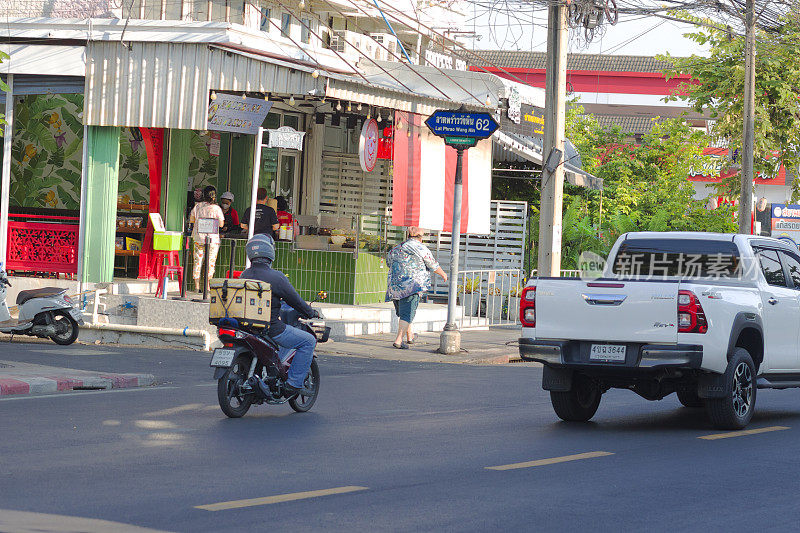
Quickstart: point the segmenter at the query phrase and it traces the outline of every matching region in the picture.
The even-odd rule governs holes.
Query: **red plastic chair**
[[[159,266],[158,273],[158,285],[156,293],[156,298],[162,298],[165,289],[164,284],[166,277],[178,276],[179,285],[183,286],[183,282],[184,270],[182,266],[176,265],[162,265]]]

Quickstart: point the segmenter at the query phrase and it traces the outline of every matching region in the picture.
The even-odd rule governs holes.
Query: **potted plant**
[[[503,306],[505,298],[500,289],[496,286],[493,286],[488,289],[486,300],[486,317],[489,321],[490,324],[499,323],[503,317]]]
[[[457,290],[460,305],[462,305],[464,309],[464,316],[477,316],[480,308],[480,290],[481,278],[470,278],[465,280],[463,285],[458,285]]]
[[[509,293],[508,303],[504,315],[505,318],[510,321],[514,321],[518,320],[518,315],[520,307],[520,302],[521,296],[524,286],[519,284],[514,287],[512,287]]]

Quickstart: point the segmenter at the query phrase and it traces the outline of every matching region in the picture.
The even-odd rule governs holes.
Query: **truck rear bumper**
[[[519,353],[523,360],[540,362],[549,366],[560,367],[592,367],[612,371],[617,368],[621,370],[639,369],[647,370],[671,367],[676,368],[701,369],[703,357],[703,345],[676,344],[672,345],[629,343],[616,343],[626,345],[625,361],[611,362],[590,360],[589,353],[592,344],[599,344],[588,341],[549,341],[526,338],[519,338]]]

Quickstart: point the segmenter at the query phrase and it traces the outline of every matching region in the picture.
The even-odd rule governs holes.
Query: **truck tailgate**
[[[635,342],[648,343],[677,343],[677,300],[679,288],[679,282],[643,281],[586,281],[574,279],[545,279],[536,280],[536,339],[556,339]]]

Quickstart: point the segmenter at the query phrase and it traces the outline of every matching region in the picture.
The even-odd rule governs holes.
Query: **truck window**
[[[769,285],[786,287],[787,285],[786,280],[777,251],[773,250],[763,249],[758,251],[758,255],[762,271],[766,280]]]
[[[782,262],[786,266],[791,280],[795,289],[800,289],[800,260],[793,254],[781,251],[780,256]]]
[[[628,239],[620,245],[611,270],[616,275],[640,277],[724,278],[735,278],[740,276],[740,259],[738,247],[731,241],[688,239]]]

